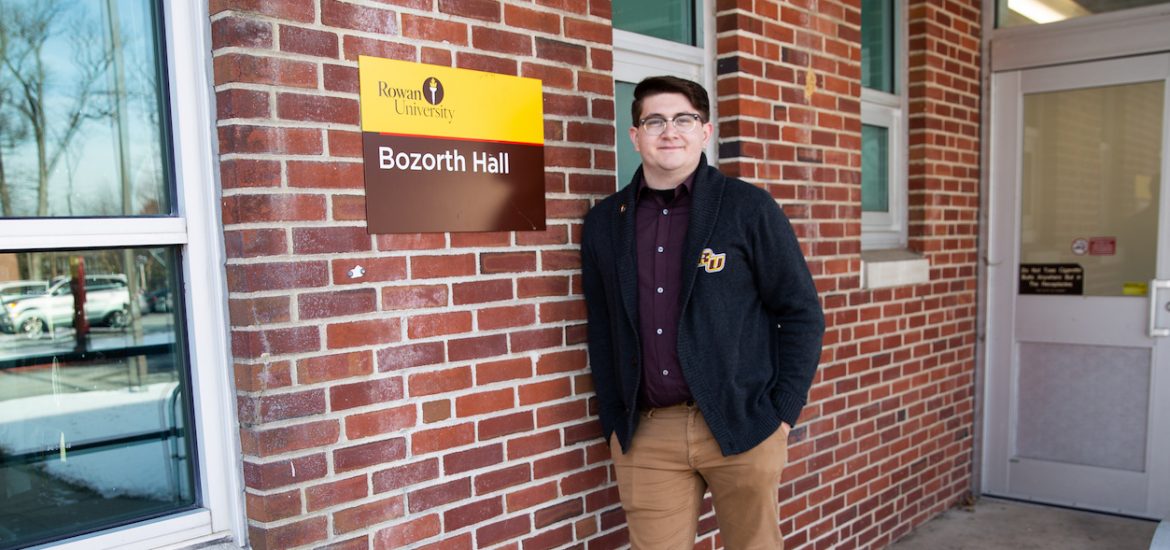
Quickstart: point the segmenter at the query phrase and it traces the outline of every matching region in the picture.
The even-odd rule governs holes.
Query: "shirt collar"
[[[674,188],[674,198],[678,198],[684,191],[688,194],[693,194],[693,186],[697,168],[696,171],[691,173],[683,182]],[[654,191],[647,185],[644,177],[638,181],[637,200],[641,201],[643,197],[648,195]]]

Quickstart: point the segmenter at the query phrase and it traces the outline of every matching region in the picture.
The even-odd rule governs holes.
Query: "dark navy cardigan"
[[[765,190],[724,175],[701,159],[696,172],[690,221],[684,246],[678,348],[681,370],[698,406],[725,456],[749,450],[775,432],[782,420],[794,426],[806,401],[821,351],[824,320],[817,293],[791,225],[772,197]],[[637,267],[635,252],[635,183],[597,203],[585,219],[582,240],[583,288],[588,308],[588,342],[590,366],[597,395],[602,432],[606,439],[615,431],[623,449],[628,449],[638,422],[638,391],[641,380],[641,355],[638,330]],[[726,256],[722,269],[709,271],[698,264],[705,248]],[[642,177],[640,168],[633,181]]]

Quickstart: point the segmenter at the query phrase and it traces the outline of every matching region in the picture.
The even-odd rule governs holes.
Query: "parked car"
[[[160,288],[146,294],[145,299],[147,307],[143,310],[155,313],[165,313],[173,311],[172,295],[169,288]]]
[[[49,282],[43,281],[17,280],[0,282],[0,303],[13,299],[42,294],[46,292],[49,286]]]
[[[8,333],[20,333],[30,338],[39,338],[46,335],[51,335],[56,327],[72,326],[74,302],[70,278],[60,277],[53,280],[45,293],[3,300],[0,304],[0,331]],[[86,290],[85,315],[92,326],[124,327],[130,321],[129,304],[130,297],[126,277],[119,274],[96,274],[86,276]]]

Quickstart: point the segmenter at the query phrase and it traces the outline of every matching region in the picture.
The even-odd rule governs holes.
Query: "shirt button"
[[[659,335],[663,334],[663,329],[659,328],[656,331],[657,334]]]
[[[663,209],[662,212],[663,215],[667,215],[669,211],[668,209]]]
[[[664,252],[664,247],[660,246],[658,247],[657,248],[657,252],[661,253]]]
[[[663,293],[664,291],[663,287],[659,287],[655,290],[657,290],[657,293]]]
[[[669,374],[669,371],[667,370],[663,370],[662,373],[665,376]]]

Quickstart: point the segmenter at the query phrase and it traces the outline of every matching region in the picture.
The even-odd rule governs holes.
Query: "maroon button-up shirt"
[[[638,278],[639,326],[643,360],[642,381],[639,398],[640,406],[646,408],[670,406],[692,399],[691,391],[682,375],[677,350],[677,332],[680,316],[679,301],[683,263],[683,247],[689,222],[694,174],[673,190],[657,191],[640,182],[635,216],[636,232],[635,239]]]

